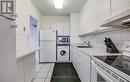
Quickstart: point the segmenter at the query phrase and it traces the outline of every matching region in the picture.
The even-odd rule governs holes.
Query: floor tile
[[[39,72],[37,76],[35,77],[38,79],[45,79],[47,77],[47,73],[49,72]]]
[[[44,82],[46,80],[44,79],[36,79],[32,82]]]
[[[49,71],[50,68],[41,68],[40,72],[41,71]]]
[[[37,75],[33,82],[50,82],[53,71],[54,67],[54,63],[44,63],[46,64],[41,64],[39,65],[40,69],[39,67],[40,70],[39,70]]]
[[[45,79],[45,82],[50,82],[51,79]]]
[[[48,72],[46,79],[51,79],[52,75],[52,72]]]
[[[47,67],[47,68],[51,66],[51,64],[49,63],[45,63],[47,64],[43,64],[42,67],[43,68]]]

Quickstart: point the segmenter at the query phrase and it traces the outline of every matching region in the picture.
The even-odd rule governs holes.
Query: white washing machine
[[[57,46],[57,62],[69,62],[70,54],[70,47],[68,46]]]

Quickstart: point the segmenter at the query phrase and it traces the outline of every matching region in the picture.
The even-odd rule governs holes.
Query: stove
[[[115,68],[129,75],[130,75],[130,57],[129,56],[119,55],[116,55],[112,56],[93,56],[96,58],[100,60],[109,65],[110,65]]]

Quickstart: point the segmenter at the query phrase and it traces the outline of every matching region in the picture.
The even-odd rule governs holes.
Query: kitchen
[[[130,30],[129,26],[130,22],[130,0],[76,0],[78,1],[72,0],[63,0],[63,5],[57,8],[54,4],[56,0],[11,0],[0,0],[1,5],[0,10],[1,8],[0,17],[0,38],[1,36],[0,43],[0,50],[1,54],[0,61],[0,82],[130,82],[130,58],[129,60],[130,52],[129,54],[130,48],[129,49],[130,42]],[[2,3],[7,4],[13,4],[13,9],[13,13],[8,12],[7,13],[8,9],[3,9]],[[62,2],[62,0],[59,0],[59,3]],[[9,8],[10,6],[5,5]]]

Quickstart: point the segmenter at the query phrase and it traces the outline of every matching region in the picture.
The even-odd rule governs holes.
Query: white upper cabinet
[[[80,34],[88,33],[94,31],[96,29],[97,25],[97,20],[96,7],[96,0],[88,0],[88,1],[83,9],[80,14]]]
[[[106,22],[110,22],[108,21],[113,22],[111,21],[109,21],[113,18],[109,19],[109,18],[120,13],[129,9],[130,9],[130,0],[88,0],[88,1],[80,13],[80,34],[78,35],[84,35],[88,33],[95,32],[93,31],[98,30],[107,29],[103,27],[99,27],[102,26],[104,26],[104,22],[106,24],[109,24]],[[116,18],[118,17],[113,17]],[[108,27],[111,25],[107,26]]]
[[[109,17],[110,17],[111,13],[111,11],[110,7],[111,9],[110,5],[111,1],[109,0],[97,0],[97,8],[96,6],[97,10],[97,15],[98,21],[97,19],[98,23],[98,29],[100,30],[101,29],[105,29],[102,27],[100,27],[102,21]]]
[[[128,9],[130,9],[130,0],[111,0],[111,6],[112,10],[111,8],[112,12],[111,10],[113,16],[114,15],[115,15],[124,11]]]

